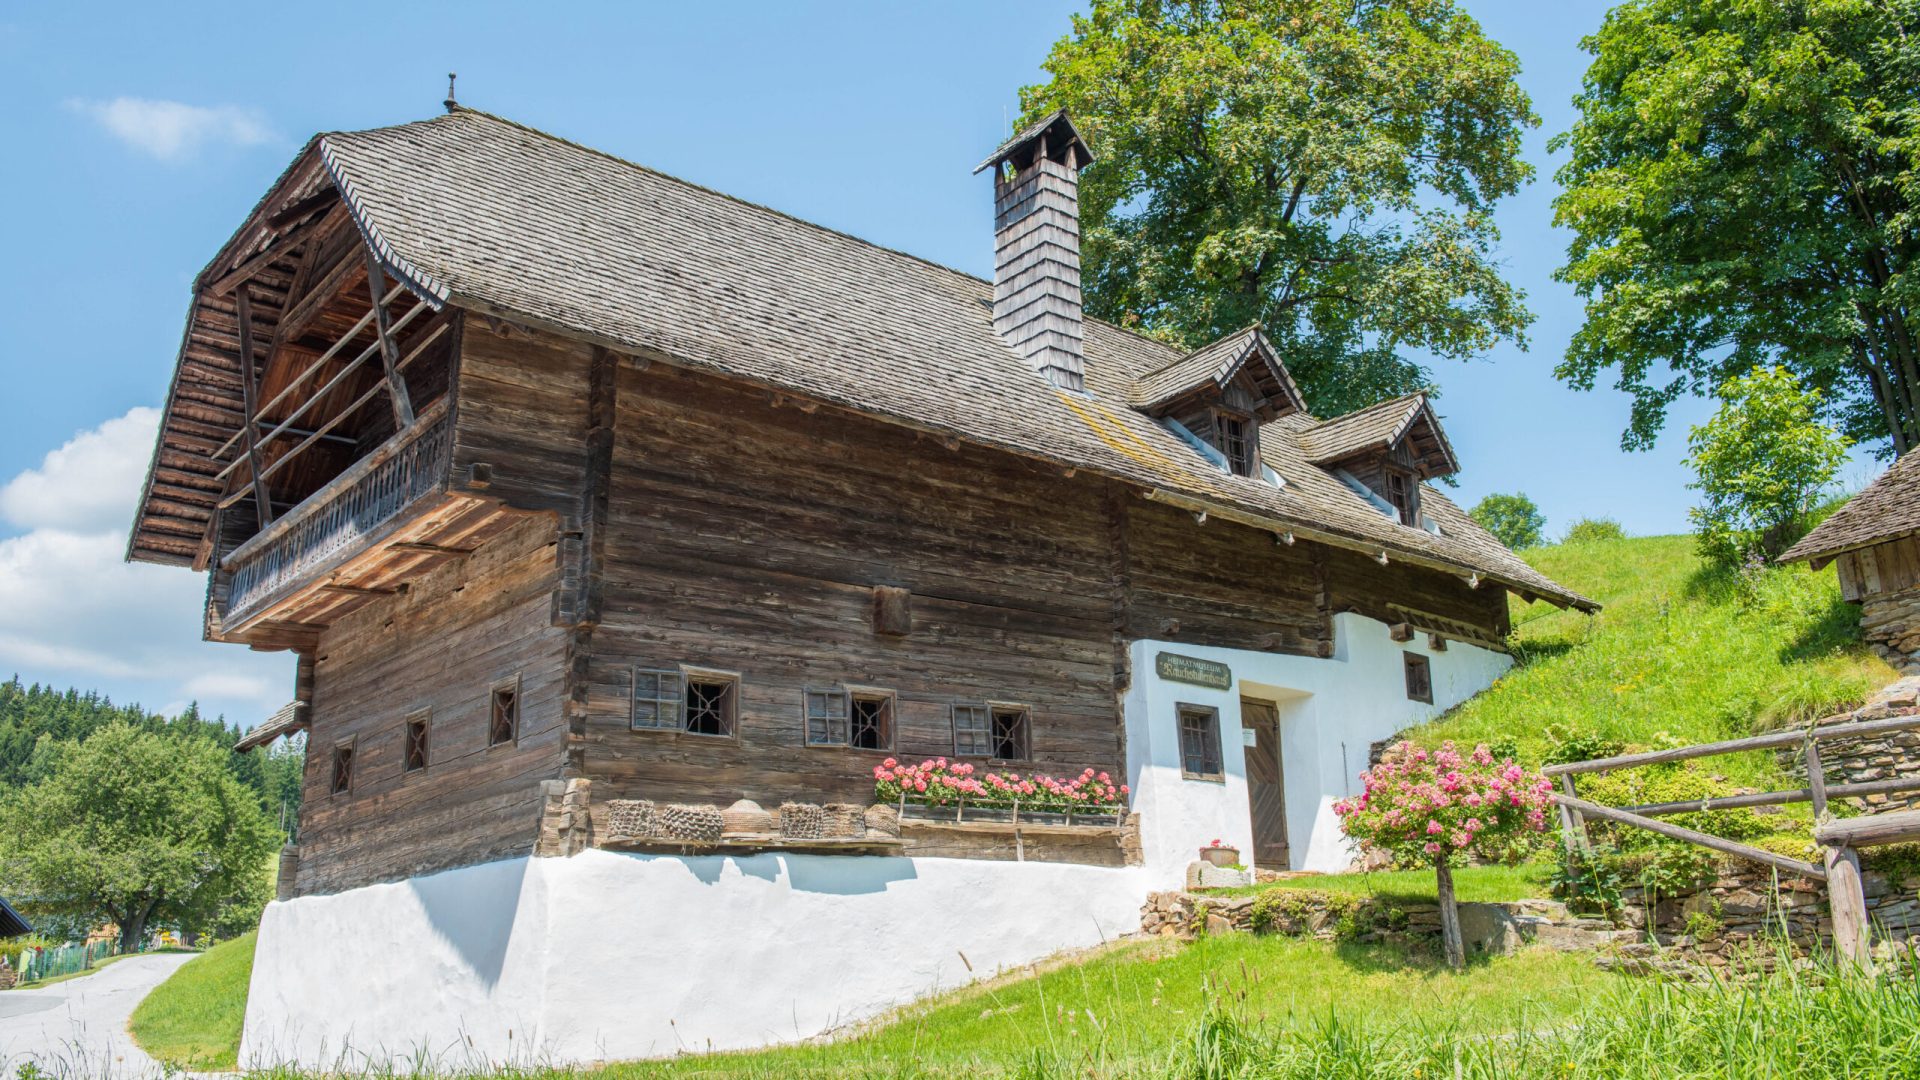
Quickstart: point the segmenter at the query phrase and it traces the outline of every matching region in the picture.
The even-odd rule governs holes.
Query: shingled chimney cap
[[[1046,146],[1049,156],[1062,160],[1068,146],[1077,146],[1076,167],[1083,167],[1093,159],[1092,151],[1063,108],[1054,112],[1012,136],[972,171],[977,174],[1010,158],[1024,154],[1030,144]],[[1015,168],[1023,168],[1031,162],[1016,159]],[[1035,141],[1043,134],[1047,137],[1041,141]]]

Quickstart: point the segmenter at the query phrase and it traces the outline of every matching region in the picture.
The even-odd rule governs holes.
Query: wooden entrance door
[[[1245,758],[1254,841],[1251,863],[1258,868],[1281,871],[1289,869],[1281,749],[1279,740],[1277,710],[1271,703],[1243,699],[1241,703],[1242,726],[1248,734],[1245,749]]]

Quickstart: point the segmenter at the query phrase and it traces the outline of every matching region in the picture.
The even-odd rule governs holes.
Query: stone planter
[[[1240,853],[1237,848],[1229,847],[1203,847],[1199,852],[1201,859],[1215,867],[1226,868],[1240,863]]]

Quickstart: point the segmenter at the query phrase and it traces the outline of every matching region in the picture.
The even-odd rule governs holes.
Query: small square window
[[[1429,661],[1427,657],[1412,653],[1404,653],[1406,691],[1407,697],[1411,700],[1432,704],[1433,696]]]
[[[984,705],[957,704],[952,707],[952,723],[954,735],[954,753],[959,756],[991,757],[993,748],[988,708]]]
[[[519,714],[519,684],[517,679],[495,687],[491,693],[488,743],[489,747],[513,743],[517,739]]]
[[[854,693],[851,699],[851,745],[858,749],[881,750],[891,749],[892,743],[894,696],[890,693]]]
[[[806,744],[818,746],[846,746],[849,740],[849,722],[848,697],[845,692],[836,690],[807,690],[804,695],[806,734]]]
[[[730,738],[734,735],[736,708],[736,680],[732,677],[691,673],[685,676],[684,731],[694,734]]]
[[[1214,708],[1180,704],[1177,708],[1183,776],[1191,779],[1220,780],[1224,777],[1222,761],[1218,713]]]
[[[410,716],[405,722],[404,771],[410,773],[426,769],[429,762],[430,713],[422,712]]]
[[[1013,706],[995,706],[992,710],[992,745],[994,758],[1006,760],[1027,760],[1030,755],[1029,722],[1030,712],[1025,707]]]
[[[330,786],[330,795],[341,795],[350,793],[353,781],[353,770],[354,748],[351,744],[335,746],[332,761],[332,772]]]
[[[631,726],[635,729],[658,730],[678,730],[681,725],[681,705],[685,678],[678,670],[636,669],[633,674],[631,714]]]

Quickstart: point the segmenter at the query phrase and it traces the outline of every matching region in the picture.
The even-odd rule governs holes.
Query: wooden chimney
[[[1083,328],[1080,247],[1077,189],[1079,170],[1091,161],[1091,153],[1063,110],[1057,112],[1015,135],[975,170],[994,169],[996,221],[996,264],[993,315],[995,332],[1056,386],[1075,391],[1084,390]]]

